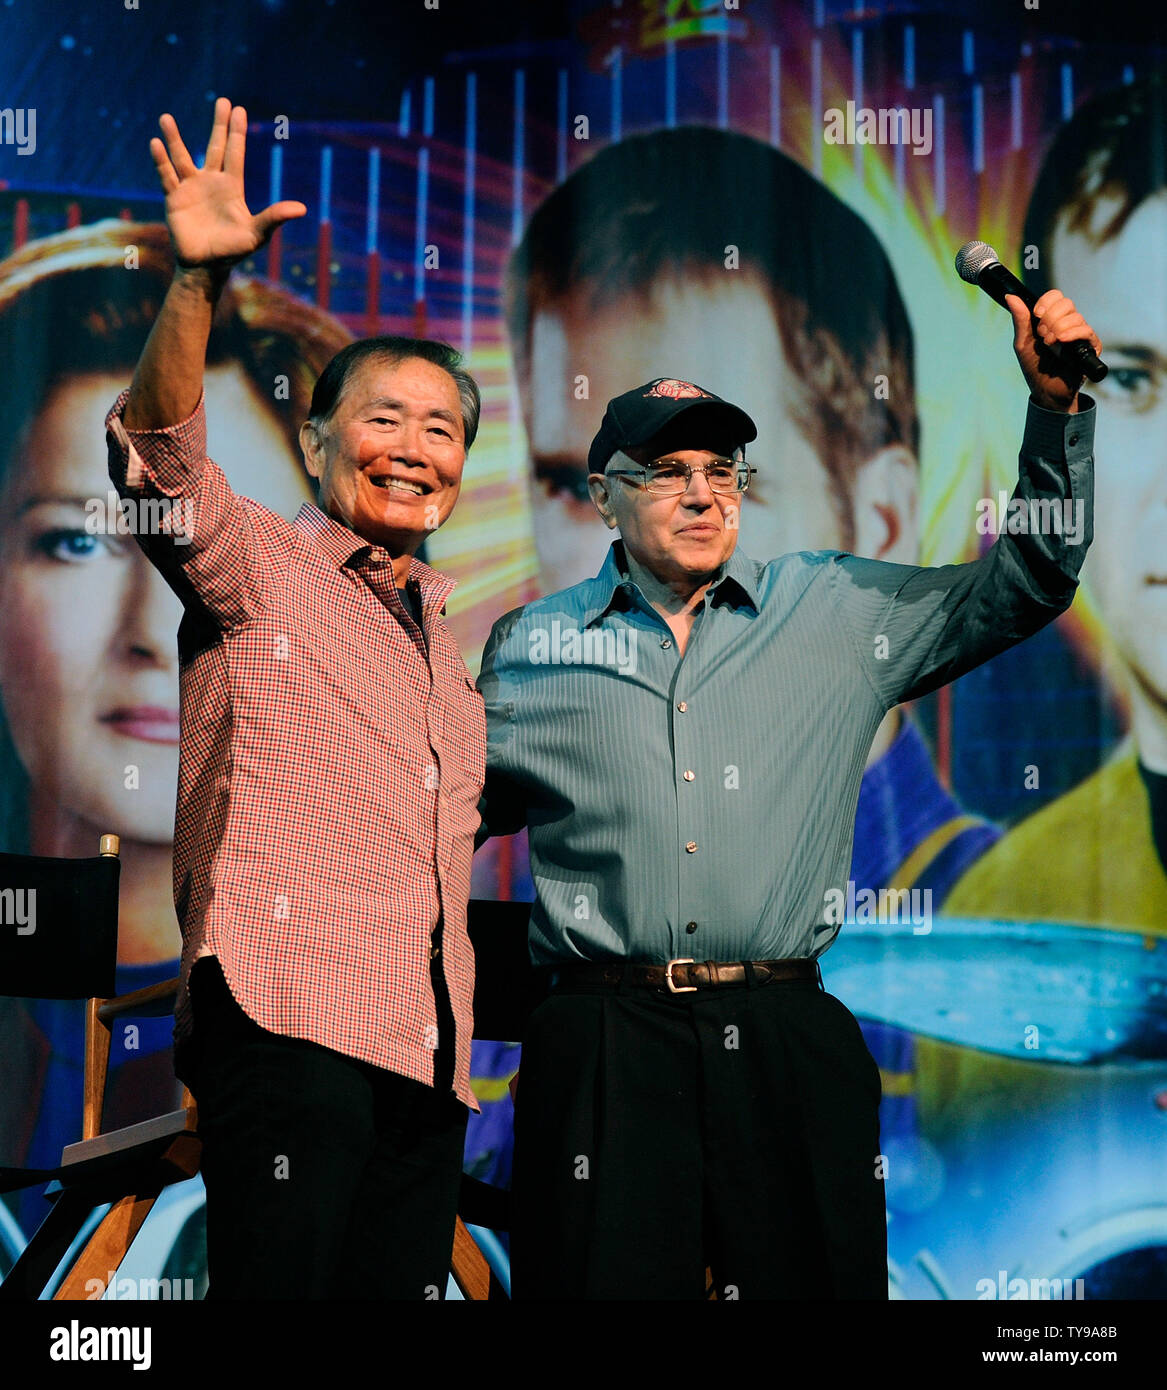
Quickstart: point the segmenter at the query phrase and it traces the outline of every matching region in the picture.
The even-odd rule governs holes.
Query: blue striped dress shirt
[[[1029,404],[1015,497],[1041,529],[1001,533],[987,554],[970,563],[933,568],[887,563],[835,551],[792,553],[762,564],[735,550],[705,594],[683,656],[666,624],[627,575],[620,541],[615,542],[598,576],[505,615],[491,631],[479,679],[488,725],[487,775],[482,807],[484,833],[507,834],[527,825],[536,896],[529,947],[533,964],[620,959],[649,962],[820,957],[839,933],[831,890],[845,893],[859,788],[875,732],[889,708],[937,688],[1040,629],[1070,606],[1092,530],[1094,405],[1083,395],[1079,414],[1067,415]],[[1078,538],[1053,529],[1052,514],[1065,518],[1083,525]]]

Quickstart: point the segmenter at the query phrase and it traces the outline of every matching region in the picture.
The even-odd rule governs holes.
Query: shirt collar
[[[630,594],[636,587],[629,578],[623,541],[617,538],[612,544],[599,574],[589,582],[592,591],[586,595],[584,626],[589,626],[609,611],[622,595]],[[719,568],[707,592],[712,599],[744,597],[756,611],[760,611],[761,601],[757,585],[756,565],[736,546],[729,559]]]
[[[380,550],[350,528],[338,522],[313,504],[303,502],[294,520],[295,527],[312,538],[325,553],[340,567],[345,566],[360,552]]]
[[[391,566],[392,558],[384,548],[370,542],[350,528],[335,520],[314,504],[303,502],[294,520],[295,527],[315,542],[319,547],[338,567],[361,567],[366,563],[376,567]],[[411,558],[409,579],[417,582],[427,602],[438,596],[443,604],[456,585],[452,579],[429,566],[415,556]]]

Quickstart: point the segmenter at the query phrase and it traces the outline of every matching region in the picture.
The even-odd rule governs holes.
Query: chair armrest
[[[144,1017],[161,1017],[172,1011],[179,985],[179,977],[126,994],[98,1001],[98,1020],[104,1024],[123,1014],[129,1013]]]
[[[100,1133],[110,1046],[110,1025],[112,1020],[123,1014],[135,1014],[142,1017],[160,1017],[172,1011],[179,983],[178,977],[123,995],[108,999],[90,998],[86,1011],[82,1140],[91,1140]]]

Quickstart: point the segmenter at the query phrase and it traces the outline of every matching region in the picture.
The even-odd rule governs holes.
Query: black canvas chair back
[[[0,854],[0,995],[44,999],[76,999],[113,996],[115,984],[120,859],[114,854],[72,859]]]

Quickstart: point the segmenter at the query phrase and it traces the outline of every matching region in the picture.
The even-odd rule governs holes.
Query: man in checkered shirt
[[[198,1100],[212,1294],[218,1297],[442,1297],[449,1265],[468,1106],[478,1109],[469,1085],[473,961],[465,917],[486,750],[483,705],[442,617],[453,583],[414,558],[424,539],[452,511],[479,416],[479,391],[445,344],[379,337],[345,347],[319,377],[301,439],[307,469],[317,480],[319,506],[303,505],[293,524],[234,492],[206,453],[203,389],[206,343],[218,296],[232,265],[254,253],[280,224],[307,211],[301,203],[279,202],[252,216],[243,197],[246,112],[219,98],[203,169],[196,167],[169,115],[152,143],[178,268],[133,379],[107,416],[112,481],[143,518],[137,540],[181,598],[181,754],[174,850],[175,900],[183,932],[182,985],[176,1009],[177,1069]]]

